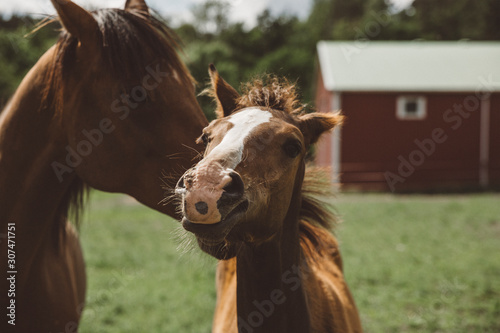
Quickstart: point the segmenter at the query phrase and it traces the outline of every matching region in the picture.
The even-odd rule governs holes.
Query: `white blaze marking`
[[[218,155],[225,158],[229,164],[225,167],[234,169],[242,160],[244,144],[245,140],[254,129],[258,126],[269,121],[272,116],[270,112],[255,108],[248,108],[233,115],[228,118],[228,121],[234,125],[226,134],[223,139],[209,154],[206,158],[212,158]]]

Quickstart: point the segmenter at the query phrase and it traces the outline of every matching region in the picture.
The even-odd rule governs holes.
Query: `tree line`
[[[228,16],[231,3],[225,0],[208,0],[191,8],[194,21],[173,27],[184,44],[183,58],[194,77],[198,82],[200,91],[206,86],[208,63],[215,63],[219,71],[228,82],[236,87],[259,73],[273,73],[297,82],[304,103],[312,101],[315,81],[316,59],[316,45],[319,40],[458,40],[462,39],[479,40],[500,40],[500,0],[415,0],[411,6],[399,12],[386,0],[314,0],[308,17],[302,20],[293,15],[274,15],[268,9],[259,14],[256,26],[248,30],[242,22],[232,22]],[[0,108],[5,104],[23,77],[36,61],[57,40],[58,32],[55,24],[30,33],[39,21],[27,16],[14,16],[8,19],[0,18]],[[211,119],[213,106],[208,97],[199,97],[200,103]],[[169,22],[169,17],[162,18]]]

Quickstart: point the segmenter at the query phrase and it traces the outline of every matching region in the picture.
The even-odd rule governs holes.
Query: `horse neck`
[[[282,224],[283,228],[280,233],[271,240],[257,246],[245,245],[237,255],[237,302],[238,324],[240,332],[310,332],[310,322],[301,275],[301,269],[305,264],[300,245],[299,219],[302,179],[297,179],[294,188],[294,192],[288,212]]]
[[[59,209],[64,197],[74,178],[70,177],[60,183],[51,168],[51,163],[59,157],[64,150],[63,139],[55,136],[53,115],[55,111],[48,109],[40,110],[40,106],[46,71],[51,60],[54,48],[45,53],[25,77],[0,117],[0,217],[2,233],[8,223],[16,223],[16,235],[26,233],[32,246],[36,246],[35,234],[40,239],[46,235],[48,229],[58,218]]]

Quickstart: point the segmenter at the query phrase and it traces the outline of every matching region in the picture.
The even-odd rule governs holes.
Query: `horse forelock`
[[[287,115],[292,116],[303,114],[305,108],[299,100],[296,84],[292,83],[285,78],[281,78],[270,74],[259,76],[248,82],[241,85],[242,95],[235,100],[236,110],[252,107],[262,107],[282,112]],[[201,94],[211,97],[216,101],[218,97],[215,91],[215,87],[211,86],[204,90]],[[222,107],[219,103],[216,113],[219,116],[224,114]]]
[[[299,100],[296,84],[289,82],[286,78],[281,78],[271,75],[264,75],[264,76],[256,78],[254,80],[242,85],[242,94],[237,102],[239,108],[252,107],[258,106],[265,107],[275,110],[282,111],[287,114],[292,115],[296,115],[300,114],[304,111],[304,107]]]
[[[117,81],[118,89],[125,92],[131,87],[141,83],[148,73],[148,71],[155,70],[157,65],[163,62],[170,68],[173,76],[184,85],[189,86],[194,90],[195,81],[184,64],[179,57],[177,51],[181,49],[179,39],[171,29],[162,22],[154,17],[135,10],[128,11],[119,9],[101,9],[91,12],[99,25],[101,43],[99,56],[102,62],[102,70],[106,72]],[[54,107],[57,115],[63,113],[63,100],[65,84],[76,61],[77,38],[62,30],[59,38],[56,44],[52,63],[46,72],[45,87],[42,98],[41,108]],[[158,88],[158,92],[163,99],[168,99],[168,90]]]

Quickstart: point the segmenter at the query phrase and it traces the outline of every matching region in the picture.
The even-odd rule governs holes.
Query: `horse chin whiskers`
[[[184,261],[188,260],[192,261],[194,266],[199,267],[199,269],[209,269],[213,266],[212,255],[203,256],[199,256],[199,252],[200,248],[198,242],[198,240],[194,234],[184,230],[181,226],[177,226],[172,233],[171,237],[177,244],[176,250],[180,255],[181,259]]]
[[[191,253],[195,253],[198,249],[197,239],[196,239],[195,235],[187,231],[179,225],[174,229],[173,235],[173,239],[174,238],[177,244],[176,250],[182,255],[190,254]]]

